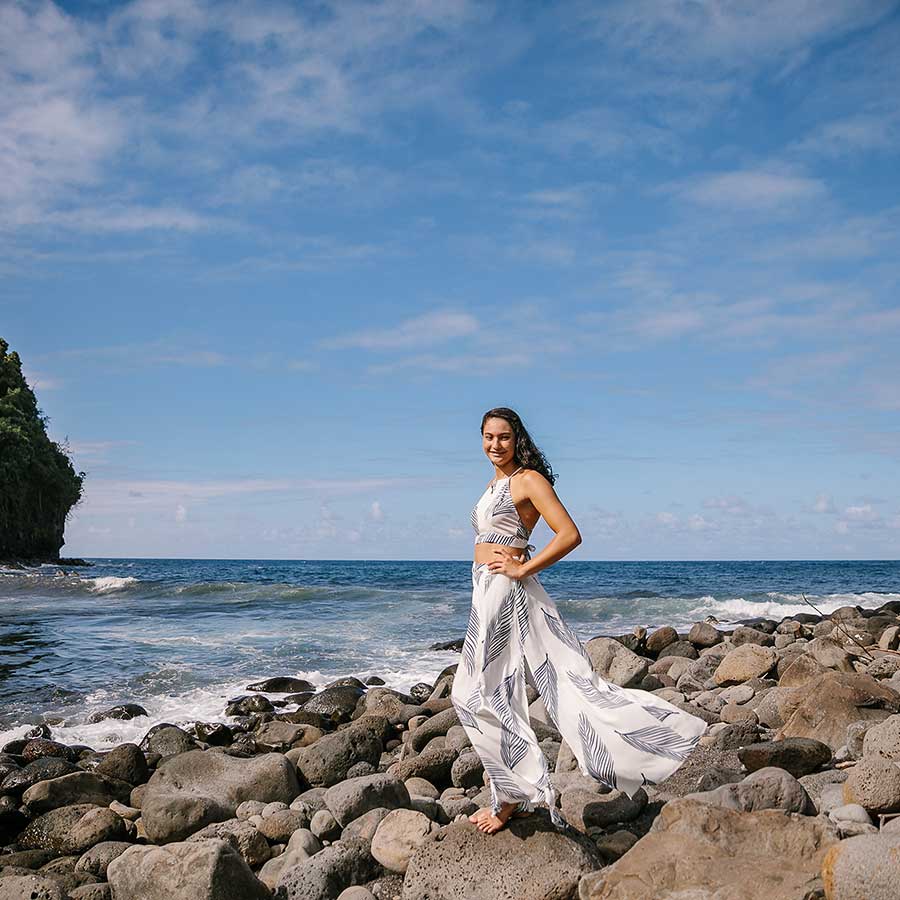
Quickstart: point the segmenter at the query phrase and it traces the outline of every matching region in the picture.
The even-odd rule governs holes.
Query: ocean
[[[156,722],[223,721],[226,700],[246,693],[246,685],[271,675],[294,675],[320,686],[343,675],[378,675],[390,686],[405,691],[419,681],[432,681],[441,670],[460,658],[456,652],[428,650],[430,644],[464,635],[471,594],[471,561],[305,561],[93,559],[91,568],[42,567],[26,570],[0,569],[0,744],[18,737],[46,716],[62,720],[52,728],[56,739],[101,748],[140,738]],[[538,576],[580,638],[628,633],[634,626],[686,628],[712,614],[724,628],[751,616],[779,617],[812,611],[802,594],[824,613],[853,603],[870,609],[900,597],[900,561],[609,562],[561,561]],[[88,724],[89,714],[125,702],[141,703],[150,717]]]

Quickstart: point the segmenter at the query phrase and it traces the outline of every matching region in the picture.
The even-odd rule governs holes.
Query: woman
[[[529,813],[537,803],[546,805],[556,827],[567,826],[558,808],[547,762],[530,725],[525,689],[526,663],[549,717],[573,752],[581,771],[611,789],[634,795],[643,784],[655,784],[673,773],[696,745],[707,723],[647,691],[622,688],[603,680],[594,671],[580,640],[563,620],[536,575],[581,544],[580,532],[552,488],[557,477],[513,410],[501,407],[484,414],[481,428],[484,452],[494,465],[495,475],[473,510],[471,520],[476,533],[473,569],[473,597],[466,637],[450,694],[455,710],[489,777],[492,803],[469,818],[480,830],[491,834],[501,829],[512,815]],[[556,535],[533,559],[529,537],[541,515]]]

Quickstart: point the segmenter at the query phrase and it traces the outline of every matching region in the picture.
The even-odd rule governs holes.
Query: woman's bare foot
[[[493,814],[489,807],[480,809],[469,817],[469,821],[476,825],[478,829],[488,834],[492,834],[502,829],[510,817],[526,815],[528,813],[518,812],[519,803],[503,803],[497,814]]]

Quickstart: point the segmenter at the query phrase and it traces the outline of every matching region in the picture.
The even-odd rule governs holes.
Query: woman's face
[[[515,437],[510,423],[502,418],[493,417],[486,420],[482,434],[484,451],[492,463],[499,468],[514,460],[515,450]]]

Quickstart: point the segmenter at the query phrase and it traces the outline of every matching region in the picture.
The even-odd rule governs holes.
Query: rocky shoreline
[[[600,676],[621,686],[651,691],[710,723],[697,748],[670,778],[630,796],[606,789],[582,773],[529,685],[530,716],[571,829],[556,830],[543,809],[489,837],[467,822],[467,815],[490,801],[484,773],[449,700],[455,666],[404,694],[386,687],[379,677],[341,679],[317,691],[307,682],[285,676],[257,683],[227,705],[230,723],[156,724],[141,741],[104,752],[57,742],[48,723],[0,749],[0,900],[470,900],[651,900],[677,896],[780,900],[888,900],[900,896],[900,658],[900,602],[871,610],[845,606],[824,617],[804,613],[782,620],[756,619],[727,631],[701,621],[682,634],[669,627],[589,640],[584,646]],[[135,719],[146,714],[139,705],[124,703],[100,716]]]

